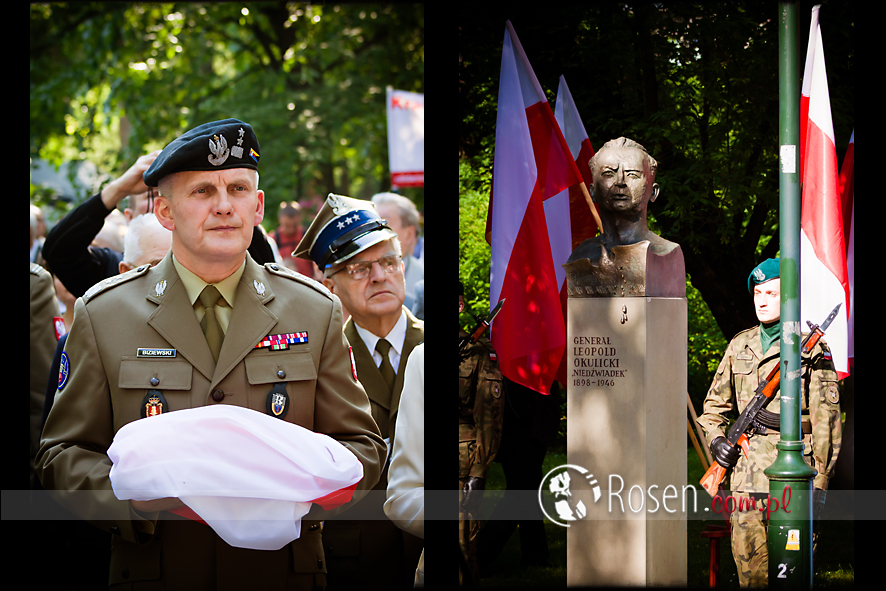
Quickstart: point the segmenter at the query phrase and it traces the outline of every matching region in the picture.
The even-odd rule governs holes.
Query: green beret
[[[770,258],[758,265],[750,274],[748,278],[748,285],[749,293],[753,294],[753,286],[780,277],[780,261],[776,258]]]
[[[203,124],[186,132],[166,146],[143,175],[144,183],[150,187],[156,187],[162,178],[172,173],[184,171],[207,171],[236,168],[246,168],[257,170],[260,153],[260,147],[252,127],[248,124],[233,118]]]

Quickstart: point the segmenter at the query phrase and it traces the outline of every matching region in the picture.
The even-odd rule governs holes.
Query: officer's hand
[[[712,441],[710,447],[714,459],[722,466],[728,469],[734,467],[737,462],[740,455],[739,447],[731,445],[727,439],[723,436],[719,436]]]
[[[479,506],[480,498],[483,490],[485,490],[485,479],[477,477],[469,477],[463,486],[463,497],[462,506],[467,512],[475,513]]]
[[[141,501],[131,500],[129,501],[132,508],[138,512],[143,513],[153,513],[166,510],[176,509],[185,506],[178,498],[161,498],[145,501]]]
[[[110,210],[114,208],[121,200],[127,196],[142,193],[148,190],[143,180],[143,175],[161,152],[161,150],[157,150],[149,154],[140,157],[122,176],[108,184],[101,192],[101,198],[106,207]]]

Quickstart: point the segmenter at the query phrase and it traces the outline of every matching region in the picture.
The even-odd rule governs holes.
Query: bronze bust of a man
[[[563,266],[567,274],[567,289],[569,297],[606,297],[629,296],[685,297],[685,265],[680,245],[661,238],[647,228],[647,206],[659,196],[659,185],[654,182],[658,163],[648,154],[643,146],[632,140],[621,137],[605,143],[590,161],[593,183],[590,192],[594,202],[599,205],[603,234],[587,240],[578,245]]]

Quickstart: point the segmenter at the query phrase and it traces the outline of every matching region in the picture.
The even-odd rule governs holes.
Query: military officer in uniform
[[[459,545],[465,561],[470,569],[472,577],[476,579],[478,572],[476,553],[476,538],[480,529],[479,511],[481,494],[485,488],[485,481],[488,470],[498,450],[501,440],[504,405],[503,381],[496,354],[489,340],[484,337],[468,348],[466,357],[459,361],[459,413],[458,417],[459,437]],[[459,315],[464,309],[464,287],[459,281]],[[466,333],[459,327],[459,339],[465,337]]]
[[[324,587],[326,569],[319,521],[330,515],[315,504],[302,521],[300,537],[277,552],[233,548],[204,524],[169,514],[184,507],[177,498],[122,502],[114,496],[109,477],[111,462],[106,453],[117,431],[129,422],[192,407],[225,404],[250,408],[335,438],[358,458],[365,470],[357,491],[368,491],[379,480],[386,447],[370,414],[368,397],[354,375],[347,342],[342,333],[341,303],[318,283],[275,264],[257,265],[246,251],[264,213],[264,193],[257,188],[260,147],[251,126],[234,118],[200,125],[171,142],[143,175],[146,185],[161,187],[154,209],[160,224],[173,232],[172,251],[155,267],[143,266],[95,285],[76,304],[75,320],[63,353],[56,401],[46,423],[35,466],[42,483],[60,503],[79,516],[112,533],[110,588],[157,588],[304,589]]]
[[[768,581],[767,521],[760,510],[768,496],[769,482],[763,471],[775,461],[777,454],[776,444],[780,438],[777,413],[763,429],[749,438],[749,458],[726,441],[727,415],[734,408],[740,413],[751,400],[758,385],[780,361],[780,284],[778,259],[768,259],[756,267],[748,278],[748,289],[754,297],[754,306],[760,324],[735,336],[729,344],[704,403],[704,412],[697,421],[706,432],[713,456],[723,467],[732,468],[730,488],[735,499],[751,497],[759,509],[732,513],[732,548],[741,586],[766,586]],[[801,429],[804,442],[804,459],[819,473],[813,478],[814,494],[813,518],[817,519],[824,502],[825,493],[840,451],[842,432],[837,375],[824,337],[809,354],[802,357]],[[780,391],[766,409],[770,412],[780,409]]]
[[[395,427],[407,359],[415,346],[423,341],[423,321],[419,320],[403,305],[405,292],[403,257],[397,234],[379,216],[372,202],[334,194],[330,194],[295,251],[294,256],[313,260],[324,274],[323,284],[340,298],[352,315],[342,328],[352,347],[358,376],[369,397],[373,416],[390,450],[395,436]],[[388,473],[386,463],[382,475],[371,496],[341,519],[327,522],[324,527],[324,540],[329,566],[329,581],[331,589],[387,589],[411,587],[414,581],[414,572],[423,544],[422,539],[398,528],[383,512]]]

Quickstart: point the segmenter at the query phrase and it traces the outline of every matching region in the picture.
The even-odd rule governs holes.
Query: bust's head
[[[593,199],[599,206],[601,217],[611,216],[618,217],[642,215],[642,221],[645,222],[648,203],[655,200],[659,192],[659,185],[654,182],[657,168],[657,163],[639,143],[623,137],[605,143],[588,162],[594,179],[590,191]]]

